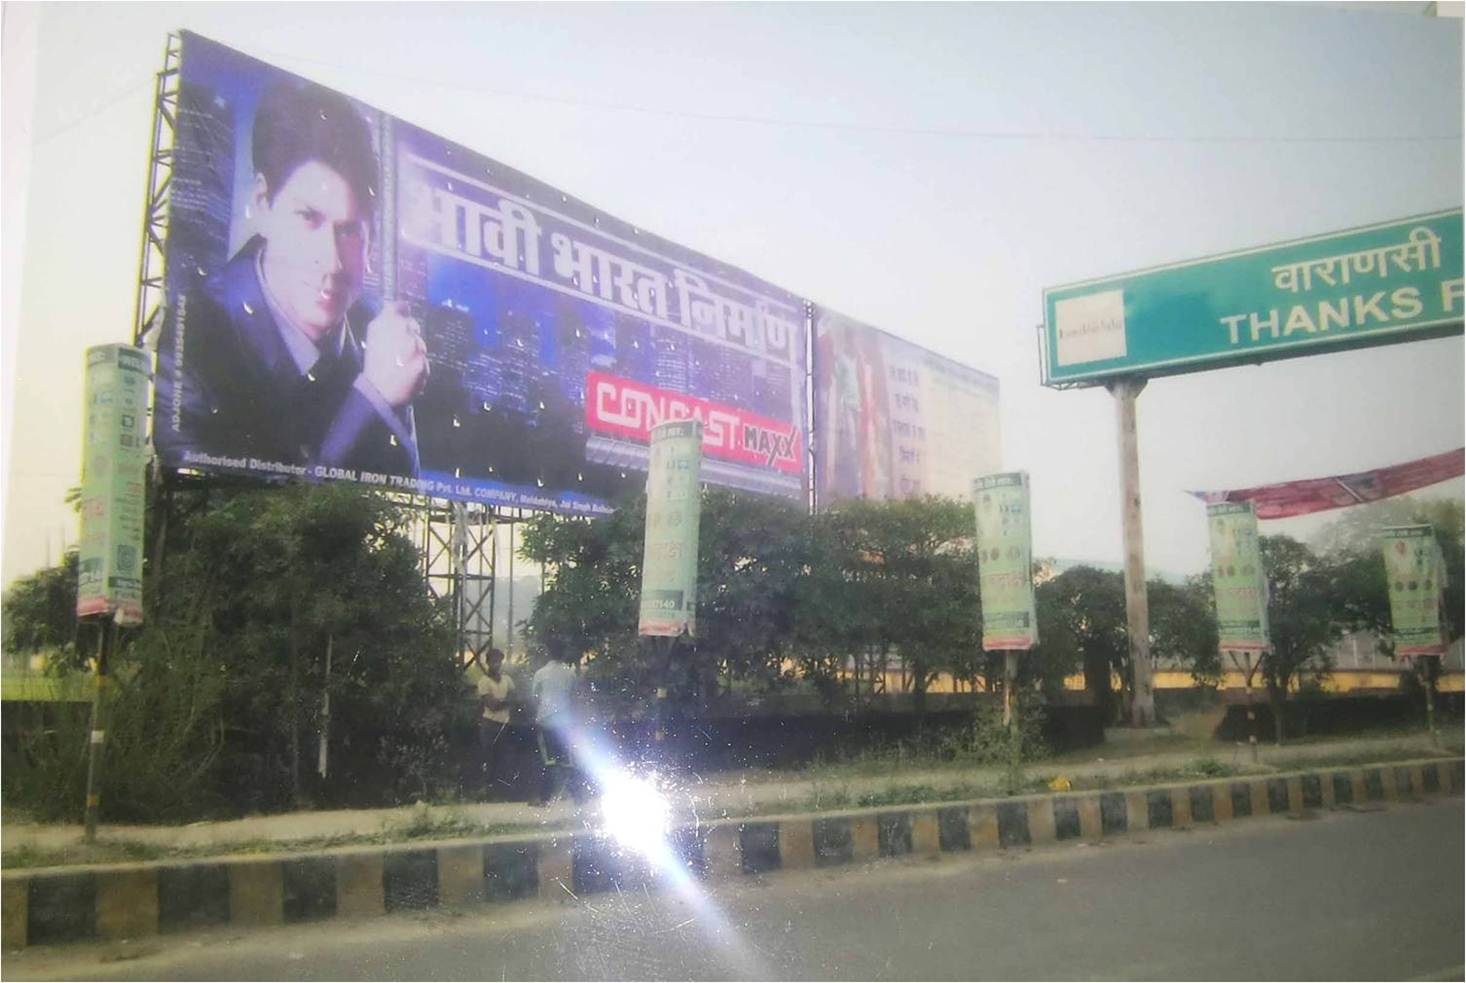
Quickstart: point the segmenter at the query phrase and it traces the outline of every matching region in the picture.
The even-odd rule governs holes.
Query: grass
[[[403,823],[388,825],[377,833],[347,834],[279,841],[259,838],[231,843],[173,847],[144,842],[107,839],[90,845],[78,844],[55,848],[40,848],[28,845],[6,850],[0,857],[0,867],[6,870],[86,864],[100,864],[273,853],[314,853],[343,847],[398,844],[427,839],[462,839],[547,831],[541,824],[479,824],[458,815],[437,816],[424,812]]]
[[[1203,781],[1232,777],[1369,764],[1383,764],[1426,757],[1419,748],[1411,747],[1394,751],[1350,752],[1276,760],[1253,766],[1249,760],[1226,764],[1210,755],[1200,755],[1180,765],[1132,769],[1119,774],[1107,773],[1066,775],[1074,792]],[[903,784],[897,778],[883,788],[854,791],[848,782],[826,776],[816,780],[813,792],[801,799],[731,811],[728,818],[751,818],[772,812],[791,814],[836,810],[962,801],[987,798],[1003,798],[1009,794],[998,768],[991,777],[934,784],[928,781]],[[1057,774],[1052,760],[1031,763],[1015,795],[1043,794],[1050,791],[1049,779]],[[1444,750],[1440,754],[1461,753]]]

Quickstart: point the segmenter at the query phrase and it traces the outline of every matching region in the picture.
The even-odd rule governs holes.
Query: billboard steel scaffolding
[[[167,235],[175,133],[177,119],[181,42],[179,35],[170,33],[166,41],[164,66],[156,75],[150,148],[132,342],[136,346],[143,346],[150,340],[156,340],[155,329],[160,322],[165,295],[165,246]]]

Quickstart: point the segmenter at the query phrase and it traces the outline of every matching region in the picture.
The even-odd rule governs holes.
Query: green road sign
[[[142,620],[142,559],[144,508],[144,480],[148,449],[145,431],[150,357],[144,350],[119,344],[90,347],[86,353],[85,393],[87,405],[83,448],[77,616],[113,615],[119,624],[139,624]]]
[[[1038,641],[1032,568],[1031,530],[1028,475],[1021,472],[988,475],[975,480],[973,487],[979,557],[979,582],[982,611],[983,649],[990,651],[1031,649]]]
[[[1463,229],[1461,208],[1439,213],[1048,289],[1044,291],[1043,366],[1046,386],[1095,385],[1118,376],[1160,376],[1461,333],[1463,316]]]
[[[1256,514],[1252,502],[1212,504],[1207,507],[1214,592],[1220,651],[1265,651],[1270,647],[1267,605],[1266,578],[1261,556]]]
[[[696,636],[697,565],[700,518],[699,476],[704,427],[698,420],[679,420],[660,423],[651,430],[644,548],[638,631],[640,635],[677,637],[685,630],[689,636]]]
[[[1397,655],[1441,655],[1445,648],[1440,619],[1441,594],[1444,566],[1438,543],[1429,524],[1384,528],[1380,534],[1388,584],[1391,615]]]

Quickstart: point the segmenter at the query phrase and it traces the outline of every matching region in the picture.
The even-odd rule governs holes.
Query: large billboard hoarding
[[[1160,376],[1461,333],[1466,297],[1463,291],[1463,212],[1458,209],[1049,289],[1044,291],[1043,364],[1046,385],[1098,385],[1118,376]]]
[[[1028,475],[1022,471],[979,476],[972,484],[979,558],[979,584],[982,609],[982,642],[984,650],[1029,650],[1039,643],[1032,564],[1030,495]]]
[[[622,222],[494,160],[196,35],[184,34],[167,258],[168,310],[160,340],[155,437],[164,466],[215,472],[344,480],[462,500],[579,513],[608,512],[610,499],[643,480],[651,428],[663,420],[696,419],[704,425],[704,481],[793,499],[805,496],[805,304],[785,290]]]
[[[1220,651],[1263,652],[1270,648],[1266,573],[1262,560],[1256,512],[1251,502],[1211,504],[1207,509],[1214,595]]]
[[[704,427],[697,420],[664,421],[652,430],[648,483],[638,633],[647,636],[696,636],[698,554],[700,522],[700,468],[705,440]]]
[[[1388,584],[1390,607],[1396,654],[1400,656],[1442,655],[1446,648],[1441,615],[1444,562],[1431,525],[1400,526],[1381,529],[1381,544]]]
[[[144,527],[144,484],[147,459],[146,414],[150,358],[145,350],[119,344],[108,344],[87,349],[84,389],[86,402],[80,506],[81,528],[76,614],[81,617],[112,615],[119,624],[134,625],[142,623],[142,558]]]
[[[991,473],[1001,466],[998,379],[829,310],[815,311],[814,381],[816,498],[821,507],[852,497],[881,500],[933,495],[966,498],[973,475]]]

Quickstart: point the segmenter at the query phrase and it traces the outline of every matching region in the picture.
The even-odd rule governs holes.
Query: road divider
[[[645,857],[593,832],[489,837],[251,856],[4,871],[0,907],[4,948],[86,941],[119,941],[217,926],[258,927],[339,918],[364,918],[398,911],[549,900],[573,903],[597,893],[657,888],[668,874],[653,870]],[[681,875],[712,882],[788,870],[816,869],[890,858],[935,859],[943,855],[1018,849],[1076,840],[1091,841],[1131,833],[1383,802],[1462,794],[1464,761],[1458,758],[1310,770],[1247,780],[1221,779],[1115,791],[1088,791],[718,821],[675,829],[669,837],[670,857]]]

